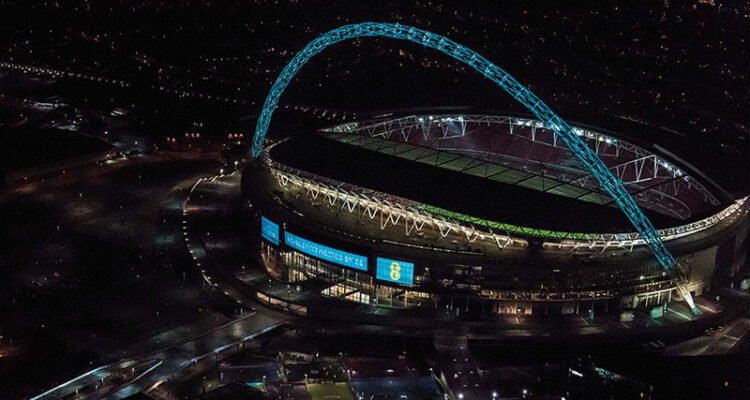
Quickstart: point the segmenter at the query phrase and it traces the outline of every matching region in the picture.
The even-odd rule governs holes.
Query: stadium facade
[[[677,279],[662,269],[643,238],[620,215],[617,205],[551,128],[533,118],[493,115],[439,114],[409,115],[346,123],[321,130],[306,142],[296,138],[272,143],[243,177],[243,189],[256,214],[262,263],[272,277],[289,283],[316,282],[322,297],[392,309],[429,309],[487,317],[495,314],[545,316],[618,314],[626,320],[636,308],[658,314],[670,300],[681,300]],[[747,197],[733,199],[697,169],[656,146],[638,145],[617,134],[579,125],[572,131],[602,160],[658,228],[658,234],[683,270],[687,291],[698,297],[717,284],[733,278],[747,262],[748,223]],[[325,153],[311,151],[311,145],[327,149]],[[467,181],[463,187],[440,183]]]
[[[401,24],[367,22],[342,26],[318,36],[293,57],[273,83],[257,121],[251,154],[256,163],[243,177],[243,188],[260,211],[261,252],[264,265],[273,277],[290,282],[319,281],[322,295],[346,301],[396,309],[444,307],[448,313],[470,312],[476,314],[556,314],[624,312],[644,305],[657,314],[672,297],[682,298],[693,314],[701,314],[692,297],[708,290],[718,277],[733,276],[746,262],[746,198],[733,199],[696,169],[656,147],[653,151],[618,136],[581,126],[574,128],[507,72],[478,53],[443,36]],[[477,71],[526,108],[533,118],[486,115],[415,115],[343,124],[320,132],[330,142],[349,147],[342,152],[301,150],[296,153],[318,156],[306,164],[281,142],[279,151],[264,149],[268,127],[283,91],[307,62],[333,44],[362,37],[382,37],[413,42],[437,50]],[[607,211],[617,207],[632,228],[624,228]],[[325,169],[323,158],[344,160],[352,164]],[[514,194],[512,201],[501,195],[505,193]]]

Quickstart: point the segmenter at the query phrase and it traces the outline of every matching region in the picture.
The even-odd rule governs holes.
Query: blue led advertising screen
[[[284,232],[285,243],[290,247],[305,254],[333,263],[347,267],[363,271],[367,271],[367,257],[339,250],[310,241],[288,232]]]
[[[261,219],[261,234],[263,238],[275,245],[279,245],[279,225],[262,216]]]
[[[376,279],[402,284],[413,284],[414,267],[414,263],[404,261],[378,257],[377,260]]]

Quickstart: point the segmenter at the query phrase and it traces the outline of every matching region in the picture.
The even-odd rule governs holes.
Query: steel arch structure
[[[439,51],[464,63],[494,82],[524,106],[550,129],[557,134],[588,169],[598,182],[612,197],[634,227],[649,246],[662,268],[677,280],[677,288],[694,313],[699,313],[687,287],[687,276],[667,249],[650,221],[645,215],[625,188],[620,180],[613,175],[604,163],[574,132],[571,126],[548,107],[544,102],[505,71],[476,52],[445,37],[434,33],[413,27],[399,24],[366,22],[341,26],[318,37],[306,45],[284,68],[272,86],[266,98],[257,123],[251,151],[251,155],[256,158],[261,154],[270,120],[282,94],[295,75],[309,60],[329,46],[346,40],[363,37],[385,37],[413,42]]]

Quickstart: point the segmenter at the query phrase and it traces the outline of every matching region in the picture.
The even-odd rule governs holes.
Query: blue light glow
[[[323,245],[316,243],[300,237],[289,232],[284,232],[285,244],[296,250],[314,257],[333,263],[347,267],[363,271],[367,271],[367,267],[368,261],[367,257],[339,250]]]
[[[616,178],[602,161],[575,132],[569,124],[551,110],[544,102],[505,71],[479,54],[443,36],[413,27],[399,24],[368,22],[341,26],[318,37],[309,43],[287,64],[271,87],[257,121],[251,154],[256,159],[261,153],[272,114],[277,107],[280,97],[297,72],[313,57],[335,43],[359,37],[385,37],[413,42],[439,51],[466,64],[492,81],[523,105],[540,120],[545,127],[557,133],[575,155],[591,172],[603,189],[609,193],[652,251],[661,266],[678,280],[677,287],[689,306],[694,307],[692,297],[687,289],[687,276],[676,265],[675,259],[664,245],[656,230],[618,178]]]
[[[261,219],[261,233],[262,237],[275,245],[279,245],[279,225],[262,216]]]
[[[404,261],[378,257],[377,261],[376,278],[380,280],[409,285],[413,284],[414,267],[413,263]]]

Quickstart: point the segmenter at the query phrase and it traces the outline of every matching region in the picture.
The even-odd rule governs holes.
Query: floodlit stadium
[[[626,313],[631,309],[659,307],[679,297],[675,279],[661,269],[640,235],[633,231],[608,194],[604,191],[553,132],[534,119],[502,116],[453,114],[449,115],[411,115],[347,123],[272,144],[264,152],[260,164],[245,173],[245,188],[258,213],[257,231],[262,233],[261,253],[265,267],[274,278],[288,282],[323,280],[321,295],[340,300],[396,308],[460,308],[460,312],[539,315],[583,313]],[[729,275],[742,254],[734,244],[746,237],[746,198],[731,200],[698,171],[676,159],[635,144],[613,134],[586,127],[574,127],[574,131],[607,165],[658,228],[657,232],[686,272],[689,293],[698,296],[710,289],[713,283]]]
[[[628,140],[628,135],[566,122],[507,72],[475,52],[440,35],[400,24],[363,23],[346,25],[319,36],[294,56],[273,84],[258,119],[251,153],[256,162],[243,174],[243,190],[255,213],[261,240],[259,257],[271,277],[290,283],[312,282],[320,296],[333,301],[394,310],[420,310],[412,315],[462,314],[480,318],[505,314],[545,316],[587,313],[589,317],[618,312],[623,320],[632,319],[635,309],[647,309],[651,315],[660,315],[671,300],[683,301],[694,315],[702,313],[693,300],[730,275],[745,262],[746,198],[734,199],[698,169],[662,148]],[[329,127],[314,134],[302,132],[264,147],[271,117],[285,88],[310,59],[330,45],[349,39],[375,36],[409,41],[438,50],[482,74],[527,109],[531,117],[475,114],[445,114],[389,115]],[[297,314],[308,314],[309,308],[296,304]]]

